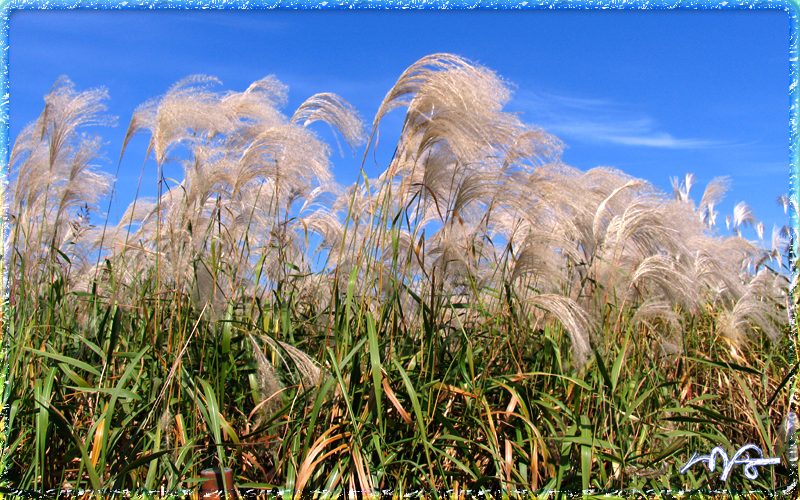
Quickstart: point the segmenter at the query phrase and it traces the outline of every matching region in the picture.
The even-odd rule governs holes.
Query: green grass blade
[[[423,443],[429,469],[427,474],[432,474],[434,471],[433,463],[430,454],[430,444],[427,435],[425,420],[423,414],[416,391],[414,389],[410,379],[400,363],[394,357],[391,360],[395,368],[399,373],[403,381],[412,403],[412,408],[416,418],[416,423],[420,438]],[[432,477],[429,477],[429,483],[432,487],[435,483]]]
[[[102,376],[100,372],[89,364],[64,355],[60,354],[37,350],[27,347],[22,348],[36,355],[49,358],[59,362],[64,363],[89,372],[98,377]]]
[[[208,419],[207,424],[214,439],[214,444],[216,445],[217,455],[219,462],[219,466],[223,468],[226,467],[226,463],[224,451],[222,444],[221,426],[220,417],[221,416],[216,396],[210,383],[203,379],[197,379],[202,387],[206,406]],[[225,488],[232,486],[233,485],[226,485]]]
[[[375,395],[376,412],[378,420],[378,425],[382,427],[382,405],[381,362],[376,329],[375,322],[371,312],[367,312],[367,328],[369,344],[369,350],[371,367],[373,384],[373,388]]]

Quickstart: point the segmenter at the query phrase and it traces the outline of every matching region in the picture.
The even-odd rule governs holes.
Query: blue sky
[[[722,224],[737,202],[746,201],[765,224],[767,239],[773,225],[788,222],[774,199],[790,191],[789,108],[789,15],[782,10],[634,11],[565,10],[551,11],[166,11],[29,10],[12,12],[9,27],[10,141],[43,110],[43,97],[60,75],[67,75],[79,90],[104,86],[110,94],[109,113],[118,116],[118,127],[97,130],[107,143],[105,170],[114,173],[128,121],[138,105],[165,92],[175,83],[188,75],[203,74],[221,79],[219,90],[243,91],[254,81],[272,74],[289,87],[288,115],[313,93],[332,92],[344,97],[370,124],[383,97],[405,68],[428,53],[451,52],[486,66],[514,85],[514,97],[506,109],[522,113],[523,120],[546,129],[566,142],[563,162],[582,169],[611,165],[670,191],[670,177],[694,173],[699,181],[691,193],[699,200],[706,183],[716,176],[730,175],[733,182],[717,222]],[[143,165],[147,137],[135,137],[120,166],[118,201],[110,211],[112,220],[130,203]],[[334,137],[323,127],[316,130],[331,144],[333,170],[337,181],[348,185],[356,180],[362,153],[339,155]],[[369,163],[367,173],[375,177],[393,148],[403,115],[395,111],[382,128],[378,164]],[[146,165],[145,194],[155,194],[155,164]],[[744,235],[755,240],[754,231]]]

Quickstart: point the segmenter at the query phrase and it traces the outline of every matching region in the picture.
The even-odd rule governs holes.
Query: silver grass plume
[[[717,213],[714,210],[714,206],[720,203],[723,199],[725,194],[730,188],[730,180],[728,176],[714,178],[707,186],[699,204],[698,211],[701,219],[709,227],[714,227]]]
[[[669,339],[678,338],[682,331],[683,321],[683,316],[677,311],[673,304],[666,300],[653,299],[651,298],[643,302],[637,307],[635,312],[630,321],[632,326],[644,325],[652,331],[659,333],[661,338],[665,339],[665,344],[672,344]],[[654,324],[656,319],[661,319],[663,323],[667,326],[667,331],[658,332]]]
[[[321,93],[313,96],[304,102],[296,111],[290,120],[291,124],[301,124],[304,128],[316,121],[323,121],[340,132],[350,147],[354,149],[365,141],[365,132],[363,123],[354,108],[340,97],[330,93]]]
[[[230,299],[232,290],[246,284],[258,259],[251,257],[264,251],[276,253],[266,275],[275,280],[281,278],[285,261],[303,266],[302,237],[289,217],[294,203],[308,201],[309,196],[332,179],[328,165],[328,149],[305,125],[320,119],[339,129],[349,143],[356,144],[362,135],[357,115],[347,103],[333,94],[321,94],[310,99],[298,110],[293,121],[288,120],[276,109],[286,102],[286,88],[272,76],[253,83],[245,92],[214,93],[208,87],[217,82],[214,78],[195,76],[181,81],[163,96],[140,107],[131,121],[125,144],[137,133],[148,130],[151,134],[150,148],[160,167],[167,159],[165,154],[178,144],[189,149],[189,159],[183,161],[185,178],[180,185],[162,194],[151,211],[136,223],[132,218],[124,222],[136,232],[125,240],[132,239],[149,252],[149,257],[140,260],[143,265],[153,265],[156,257],[161,260],[163,278],[185,290],[181,283],[194,283],[192,263],[205,259],[207,240],[216,239],[219,255],[225,259],[212,265],[225,267],[228,275],[244,276],[229,284],[224,294]],[[247,240],[246,250],[240,243]]]
[[[91,246],[87,238],[92,229],[88,217],[91,212],[102,216],[96,205],[110,190],[111,177],[99,171],[94,162],[102,158],[100,138],[78,133],[81,127],[99,125],[114,125],[115,118],[105,114],[107,94],[102,88],[77,93],[68,77],[60,77],[45,98],[45,108],[36,122],[26,127],[18,137],[11,152],[9,165],[8,216],[12,226],[9,233],[9,247],[17,249],[12,254],[11,268],[13,273],[17,254],[30,263],[56,263],[55,248],[70,256],[74,263],[67,272],[70,281],[74,281],[83,274],[91,263],[86,256],[86,249]],[[27,272],[36,273],[43,270],[30,265]],[[40,281],[31,274],[32,283]]]
[[[213,83],[221,83],[217,79],[202,75],[195,75],[184,79],[173,86],[163,97],[147,102],[135,111],[127,132],[123,148],[123,153],[131,137],[144,131],[150,131],[151,138],[148,150],[153,152],[159,166],[167,160],[166,155],[173,146],[183,143],[190,145],[194,142],[221,133],[229,132],[233,127],[232,117],[228,109],[219,105],[219,95],[207,89]]]
[[[691,173],[687,173],[682,181],[676,177],[671,178],[671,182],[674,192],[674,196],[677,201],[690,202],[690,191],[696,180],[695,176]]]
[[[558,319],[570,336],[573,353],[573,360],[577,367],[581,368],[588,361],[592,351],[590,340],[593,328],[590,316],[578,304],[567,297],[553,294],[542,294],[527,298],[524,302],[537,306],[549,312]]]
[[[287,343],[273,339],[266,335],[258,335],[259,339],[270,347],[281,362],[286,370],[290,373],[293,366],[298,372],[300,377],[296,382],[300,385],[302,390],[312,388],[318,385],[322,379],[324,369],[320,367],[316,361],[307,354],[293,346]],[[249,334],[250,340],[254,345],[254,349],[259,352],[256,341],[252,334]]]
[[[283,406],[280,396],[280,391],[284,388],[277,373],[272,365],[268,360],[252,335],[248,335],[256,362],[257,370],[257,380],[261,402],[266,402],[261,408],[259,421],[264,421],[270,417]]]

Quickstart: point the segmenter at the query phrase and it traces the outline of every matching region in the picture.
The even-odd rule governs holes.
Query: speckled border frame
[[[0,0],[0,184],[7,186],[9,151],[9,123],[8,42],[10,13],[19,9],[216,9],[416,9],[420,10],[449,9],[611,9],[632,10],[655,9],[659,10],[686,9],[767,9],[787,11],[790,19],[789,48],[790,73],[789,78],[790,107],[789,112],[790,134],[789,138],[790,158],[789,172],[790,196],[800,204],[798,178],[798,116],[800,112],[800,94],[798,90],[798,16],[800,0],[564,0],[277,0]],[[9,431],[6,425],[9,409],[6,403],[10,394],[8,355],[4,319],[7,309],[7,271],[5,262],[8,227],[6,223],[4,189],[0,189],[0,337],[2,361],[0,365],[0,452],[0,500],[6,497],[37,497],[34,493],[9,488],[6,477]],[[698,493],[703,498],[728,498],[736,496],[758,498],[799,498],[798,478],[796,473],[793,482],[784,488],[772,490],[731,491],[725,490],[652,490],[554,491],[550,493],[571,498],[589,495],[603,497],[670,498],[695,497]],[[92,492],[87,490],[76,492],[80,498],[100,498],[112,494],[117,498],[188,498],[188,491],[172,492],[138,492],[118,491]],[[794,336],[800,330],[795,314],[800,312],[800,291],[797,287],[800,276],[796,267],[800,250],[800,238],[794,236],[790,256],[792,271],[792,323]],[[798,376],[791,381],[789,408],[796,412],[800,411],[795,395]],[[538,497],[549,492],[511,491],[519,497]],[[795,212],[790,220],[795,235],[800,234],[800,218]],[[800,359],[798,340],[797,336],[793,340],[794,359]],[[501,498],[494,492],[485,491],[474,497]],[[292,498],[293,491],[281,490],[278,498]],[[411,496],[426,498],[425,492],[411,492]],[[44,492],[57,497],[58,491]],[[381,498],[388,492],[376,492]]]

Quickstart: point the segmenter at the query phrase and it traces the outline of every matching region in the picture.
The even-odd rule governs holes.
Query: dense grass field
[[[77,91],[66,78],[55,82],[40,118],[15,138],[5,199],[8,236],[3,262],[10,294],[2,316],[8,355],[5,471],[8,485],[28,490],[195,489],[203,468],[232,467],[236,486],[326,491],[457,492],[482,488],[542,493],[571,490],[770,489],[791,483],[789,464],[759,468],[760,478],[750,481],[737,466],[726,484],[699,464],[682,476],[678,471],[696,450],[703,455],[719,444],[730,454],[748,442],[760,446],[766,458],[785,454],[778,427],[789,410],[797,362],[790,285],[789,228],[777,229],[765,243],[763,226],[742,203],[719,229],[716,210],[729,181],[715,178],[696,202],[690,194],[694,176],[674,181],[674,193],[666,194],[648,182],[609,168],[579,171],[560,162],[561,141],[502,110],[511,92],[493,72],[452,55],[436,54],[416,62],[391,87],[370,128],[338,95],[315,94],[289,117],[281,114],[287,88],[270,76],[241,93],[216,91],[212,77],[190,77],[134,111],[121,156],[132,136],[147,133],[151,142],[142,168],[158,168],[157,198],[138,197],[115,226],[102,214],[114,181],[96,167],[102,140],[82,133],[85,126],[107,123],[104,90]],[[363,176],[349,188],[335,184],[328,165],[329,149],[307,126],[316,120],[328,123],[353,150],[367,158],[374,147],[381,118],[398,107],[407,111],[393,159],[377,180]],[[172,182],[162,174],[168,163],[181,163],[184,178]],[[761,242],[741,237],[744,227],[755,228]],[[797,203],[780,196],[790,216]]]

